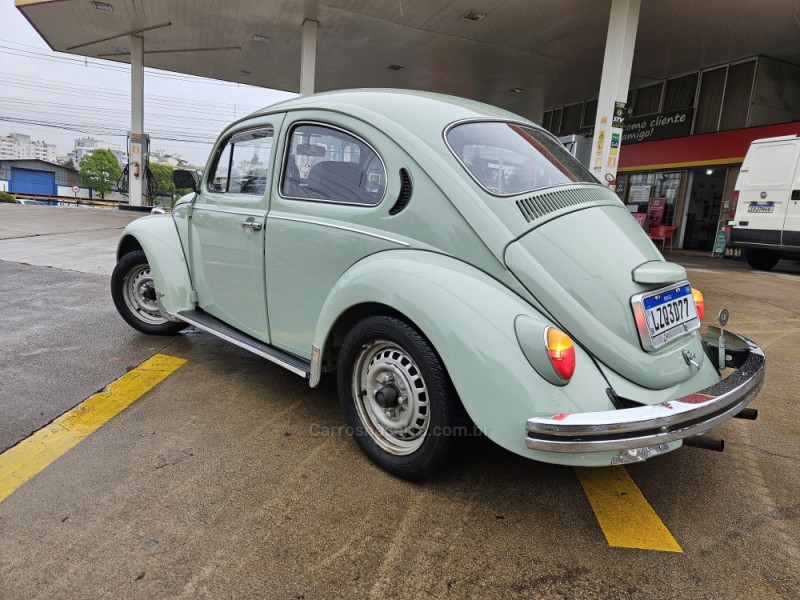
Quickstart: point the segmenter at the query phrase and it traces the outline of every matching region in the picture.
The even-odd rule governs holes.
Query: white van
[[[748,149],[735,186],[733,220],[731,224],[731,245],[747,249],[747,261],[753,269],[770,270],[783,258],[800,260],[800,151],[800,136],[794,135],[754,140]]]

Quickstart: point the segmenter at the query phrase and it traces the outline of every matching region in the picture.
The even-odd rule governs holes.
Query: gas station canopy
[[[131,36],[144,38],[144,66],[294,92],[300,88],[302,27],[305,20],[317,21],[315,91],[359,87],[413,88],[448,93],[491,103],[538,120],[543,109],[598,96],[612,0],[455,0],[444,2],[425,0],[131,0],[16,0],[17,6],[53,50],[123,62],[131,62]],[[632,66],[631,87],[759,54],[800,65],[800,44],[796,43],[800,13],[794,1],[642,0]]]

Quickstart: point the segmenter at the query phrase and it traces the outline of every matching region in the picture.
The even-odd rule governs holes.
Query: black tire
[[[118,311],[125,321],[134,328],[144,333],[154,335],[174,335],[186,327],[186,323],[169,321],[159,313],[154,283],[150,272],[150,268],[145,253],[139,250],[125,254],[118,262],[114,269],[111,279],[111,292],[114,303]]]
[[[780,256],[775,252],[764,250],[757,250],[747,249],[747,262],[753,269],[767,271],[776,266],[780,259]]]
[[[427,339],[413,327],[401,320],[391,316],[374,316],[361,321],[348,334],[340,351],[337,369],[338,391],[344,417],[361,449],[376,465],[397,476],[411,481],[431,478],[451,455],[459,440],[469,433],[469,421],[441,360]]]

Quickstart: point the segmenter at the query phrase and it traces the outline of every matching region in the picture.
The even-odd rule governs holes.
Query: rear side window
[[[467,171],[486,191],[499,196],[509,196],[528,192],[543,188],[574,183],[587,183],[598,184],[598,180],[552,136],[540,130],[520,124],[501,122],[468,122],[451,127],[446,134],[448,145]]]
[[[281,184],[281,194],[288,198],[366,205],[377,205],[383,197],[386,185],[386,172],[383,162],[370,145],[353,135],[339,129],[313,124],[299,124],[292,129]]]
[[[263,128],[236,134],[229,139],[219,153],[213,169],[213,174],[208,180],[208,189],[213,192],[222,193],[233,193],[262,196],[266,189],[269,160],[273,142],[273,129]]]

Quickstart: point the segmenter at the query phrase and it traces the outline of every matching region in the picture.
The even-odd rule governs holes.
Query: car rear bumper
[[[765,368],[764,352],[752,341],[742,336],[726,332],[726,343],[729,348],[733,347],[737,370],[714,385],[689,395],[655,405],[608,411],[564,414],[532,418],[526,422],[526,444],[529,449],[561,453],[622,452],[656,446],[663,450],[654,450],[651,455],[665,451],[665,444],[703,433],[733,417],[755,398],[762,386]]]

